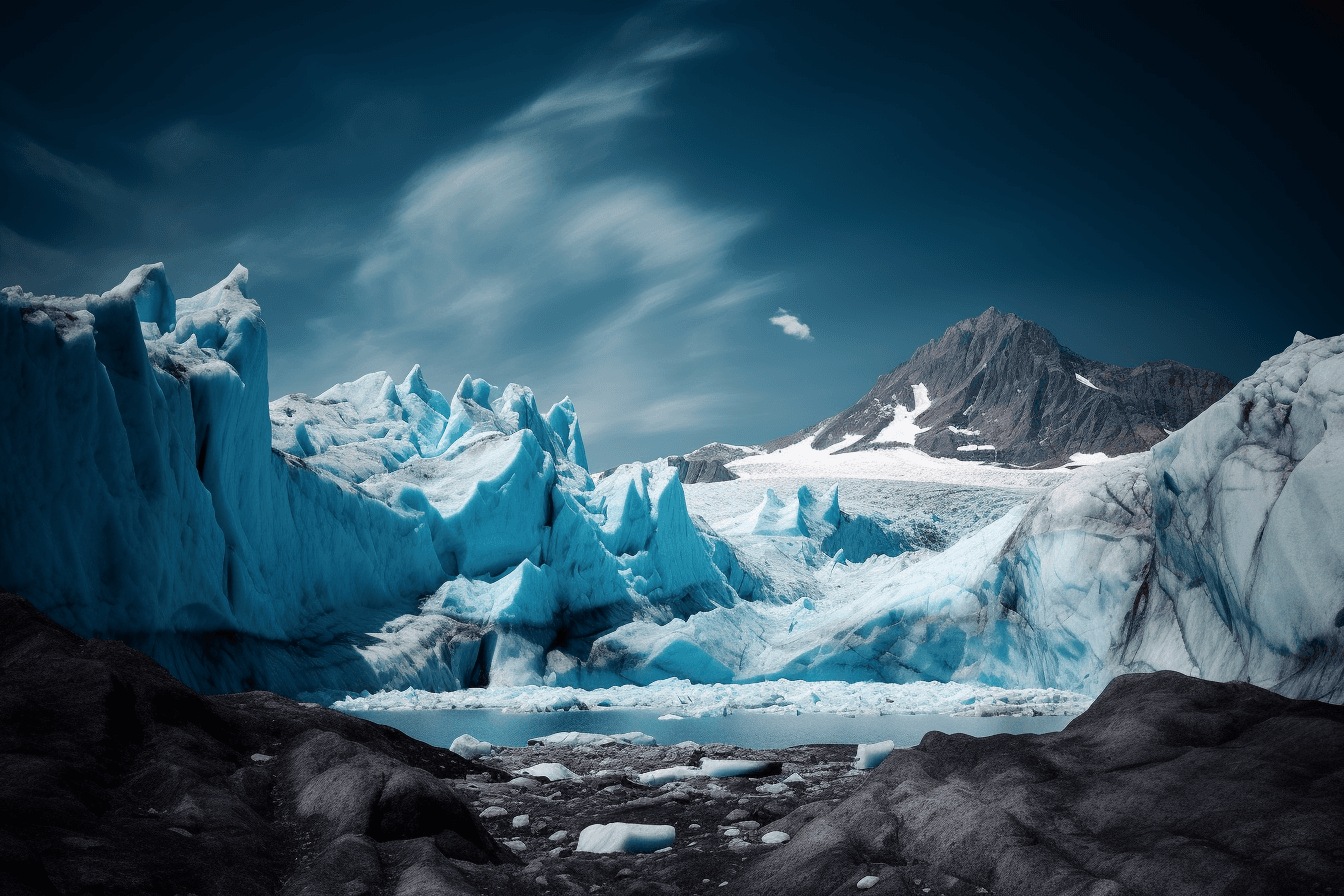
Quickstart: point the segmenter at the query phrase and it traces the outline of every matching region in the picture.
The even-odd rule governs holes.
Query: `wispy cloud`
[[[809,326],[800,321],[798,317],[788,312],[783,308],[779,308],[777,314],[769,319],[770,323],[780,327],[785,334],[803,340],[813,340]]]
[[[355,346],[343,345],[345,360],[373,369],[429,359],[405,355],[428,346],[461,372],[487,373],[507,360],[515,366],[503,373],[555,398],[569,392],[578,402],[590,440],[615,431],[673,432],[693,410],[701,422],[727,412],[723,388],[702,363],[708,352],[732,352],[724,325],[705,318],[733,314],[779,286],[778,277],[742,276],[730,263],[734,244],[758,224],[758,216],[735,209],[709,208],[688,199],[667,179],[643,173],[623,139],[629,125],[651,113],[656,89],[670,78],[672,65],[714,50],[716,38],[686,33],[654,35],[645,21],[626,28],[607,53],[488,130],[477,144],[426,167],[408,185],[384,231],[362,253],[356,280],[366,304],[378,311],[377,325],[366,329]]]

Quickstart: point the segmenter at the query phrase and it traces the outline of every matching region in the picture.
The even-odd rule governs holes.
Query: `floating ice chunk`
[[[580,834],[574,851],[596,853],[650,853],[673,845],[676,829],[670,825],[651,825],[616,822],[615,823],[589,825]]]
[[[676,721],[683,720],[684,717],[679,715],[669,713],[658,717],[658,721]]]
[[[761,838],[762,843],[771,845],[784,843],[790,840],[790,835],[783,831],[778,830],[765,833]]]
[[[870,744],[859,744],[857,748],[857,755],[853,765],[857,769],[871,769],[880,764],[895,748],[895,744],[893,740],[884,741]]]
[[[579,779],[580,777],[562,764],[551,762],[537,764],[522,770],[518,773],[539,778],[544,778],[550,781],[555,781],[569,779]]]
[[[476,759],[488,755],[494,751],[494,745],[488,742],[479,740],[468,734],[463,734],[454,739],[449,746],[449,750],[466,759]]]

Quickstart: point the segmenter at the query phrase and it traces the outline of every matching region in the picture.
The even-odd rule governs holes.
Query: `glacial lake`
[[[737,712],[722,716],[659,721],[670,710],[613,708],[558,712],[510,713],[489,709],[407,710],[354,711],[349,714],[393,727],[417,739],[436,746],[447,747],[462,733],[501,746],[526,746],[527,739],[570,730],[608,735],[638,731],[655,738],[661,746],[690,740],[699,743],[723,743],[758,749],[780,748],[817,743],[871,743],[891,739],[899,747],[915,746],[929,730],[983,736],[1005,733],[1044,733],[1062,730],[1076,716],[964,717],[945,715],[845,715],[822,713],[787,714],[781,713]]]

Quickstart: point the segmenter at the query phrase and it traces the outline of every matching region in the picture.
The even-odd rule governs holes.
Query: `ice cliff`
[[[723,646],[714,656],[736,680],[803,678],[818,680],[973,681],[999,686],[1068,688],[1095,694],[1121,672],[1169,669],[1216,680],[1245,680],[1291,696],[1344,701],[1344,380],[1344,336],[1319,340],[1302,336],[1184,428],[1147,452],[1082,469],[1029,505],[1022,505],[937,555],[877,554],[859,563],[812,564],[805,598],[784,611],[764,605],[741,605],[694,617],[662,637]],[[794,514],[770,493],[755,515],[720,523],[749,557],[753,544],[741,535],[771,533],[782,546],[785,534],[776,521]],[[626,653],[638,652],[635,639],[625,638]],[[804,554],[792,548],[783,552],[801,562]]]
[[[267,402],[266,332],[242,267],[204,294],[177,300],[160,265],[145,265],[104,295],[41,298],[9,287],[0,302],[0,503],[0,587],[18,593],[79,634],[126,639],[202,690],[265,688],[291,694],[410,688],[445,691],[477,684],[593,687],[678,677],[704,683],[779,679],[977,682],[1005,687],[1056,687],[1095,693],[1121,671],[1169,668],[1214,679],[1245,679],[1290,695],[1344,699],[1344,446],[1344,339],[1300,339],[1182,429],[1149,451],[1072,472],[1040,496],[967,527],[950,547],[916,528],[842,510],[843,491],[819,481],[766,492],[754,510],[693,516],[675,467],[663,462],[624,465],[595,480],[589,475],[577,410],[567,398],[543,413],[529,389],[466,377],[447,395],[428,386],[417,366],[400,383],[381,371],[325,391]],[[714,490],[744,482],[686,486]]]
[[[450,398],[426,386],[417,367],[399,384],[378,372],[313,397],[295,395],[267,404],[266,331],[241,266],[215,287],[191,298],[175,299],[160,265],[146,265],[108,293],[77,298],[38,297],[10,287],[0,303],[1,455],[0,579],[63,624],[85,635],[121,638],[143,648],[192,685],[213,691],[263,687],[289,693],[405,685],[450,689],[474,681],[539,682],[548,665],[569,668],[595,634],[640,617],[665,622],[752,593],[728,546],[695,528],[673,468],[633,467],[595,487],[588,474],[577,412],[567,398],[542,414],[530,390],[511,384],[492,403],[490,384],[467,377]]]

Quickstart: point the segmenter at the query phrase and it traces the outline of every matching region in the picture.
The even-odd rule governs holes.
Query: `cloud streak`
[[[685,198],[673,184],[640,171],[624,141],[627,130],[652,112],[654,91],[668,80],[673,65],[714,50],[716,38],[691,34],[651,35],[647,21],[626,28],[605,55],[486,131],[479,143],[425,167],[408,185],[383,231],[362,252],[355,279],[365,309],[378,312],[378,325],[365,328],[356,345],[331,346],[360,371],[420,362],[454,377],[469,372],[528,383],[549,401],[567,393],[576,399],[589,439],[676,431],[691,414],[700,425],[727,416],[730,402],[703,362],[707,356],[734,351],[721,318],[741,313],[752,301],[779,288],[778,276],[743,276],[730,262],[735,244],[759,224],[758,216],[738,210],[707,208]]]
[[[798,317],[788,312],[783,308],[779,308],[777,314],[769,319],[770,323],[780,327],[784,333],[800,340],[813,341],[809,325],[800,321]]]

